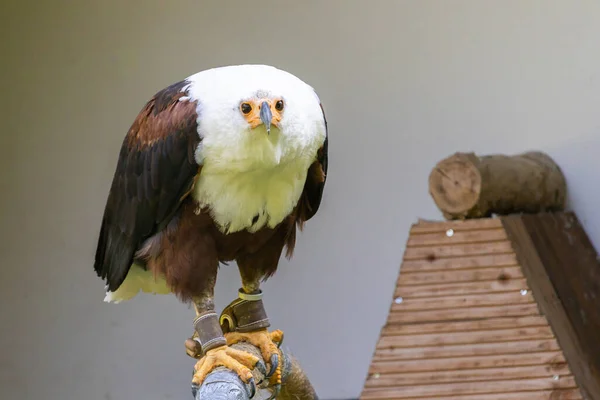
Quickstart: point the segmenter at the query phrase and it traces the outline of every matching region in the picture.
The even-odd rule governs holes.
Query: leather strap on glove
[[[198,335],[198,341],[200,342],[202,351],[205,354],[209,350],[228,344],[227,343],[220,326],[217,314],[213,311],[208,311],[195,318],[194,322],[194,327]]]
[[[249,332],[269,327],[270,325],[264,306],[262,299],[262,292],[255,294],[247,294],[241,289],[238,290],[238,298],[225,307],[219,319],[219,322],[221,326],[222,332],[226,333],[231,332]]]

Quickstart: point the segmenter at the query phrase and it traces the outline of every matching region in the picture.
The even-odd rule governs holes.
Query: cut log
[[[565,178],[559,166],[547,155],[541,152],[529,152],[513,156],[499,155],[478,156],[473,153],[457,153],[439,162],[429,175],[429,192],[438,208],[448,220],[491,217],[492,214],[505,215],[516,213],[534,213],[548,211],[563,211],[566,203],[567,187]]]

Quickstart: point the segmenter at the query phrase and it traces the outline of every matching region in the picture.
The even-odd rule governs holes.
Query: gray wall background
[[[436,161],[457,150],[511,154],[532,149],[545,150],[562,166],[569,182],[570,201],[597,246],[600,240],[598,169],[600,162],[600,5],[597,1],[467,0],[439,1],[190,1],[57,1],[49,2],[5,1],[0,7],[1,59],[0,214],[0,399],[189,399],[192,362],[184,353],[183,341],[190,334],[193,312],[170,297],[144,296],[116,307],[103,303],[103,284],[92,271],[92,260],[102,211],[122,138],[145,101],[159,89],[203,68],[236,63],[267,63],[286,69],[314,85],[326,106],[330,129],[330,172],[322,209],[298,240],[296,255],[292,262],[282,261],[278,274],[265,286],[266,304],[274,326],[285,331],[286,343],[302,362],[322,398],[351,398],[359,395],[380,329],[385,321],[410,224],[419,217],[440,218],[427,192],[427,175]],[[240,284],[236,268],[221,269],[217,291],[219,308],[233,299]]]

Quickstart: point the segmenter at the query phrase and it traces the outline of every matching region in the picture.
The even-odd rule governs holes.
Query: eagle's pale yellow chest
[[[204,162],[192,195],[201,208],[208,207],[213,218],[224,233],[231,233],[246,229],[253,232],[263,227],[274,227],[281,222],[292,212],[302,193],[308,169],[317,151],[298,146],[301,151],[296,151],[292,143],[279,142],[262,141],[238,148],[214,146],[202,149]]]
[[[274,167],[247,171],[219,171],[203,168],[194,190],[194,197],[201,207],[208,207],[215,221],[225,233],[232,233],[240,230],[247,229],[252,232],[265,226],[274,227],[290,214],[300,198],[306,177],[308,165],[300,160],[278,165]]]

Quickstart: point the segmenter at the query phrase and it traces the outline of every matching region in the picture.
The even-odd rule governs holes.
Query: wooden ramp
[[[382,330],[360,399],[535,400],[581,399],[600,400],[600,268],[596,252],[573,213],[545,213],[459,221],[430,222],[421,221],[411,227],[396,289],[386,324]]]

